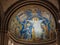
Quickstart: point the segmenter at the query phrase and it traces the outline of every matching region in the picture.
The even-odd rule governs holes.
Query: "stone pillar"
[[[57,34],[57,44],[60,45],[60,31],[58,29]]]
[[[3,42],[3,36],[1,24],[2,22],[1,21],[1,17],[2,13],[1,12],[2,12],[1,8],[2,10],[1,5],[0,3],[0,44],[1,45],[3,45],[4,40]]]
[[[4,29],[2,25],[3,23],[3,19],[2,21],[4,14],[3,16],[4,13],[3,8],[0,2],[0,45],[4,45],[4,39],[5,41],[4,37],[5,39],[5,33],[3,29]]]
[[[58,27],[59,27],[57,31],[57,41],[58,45],[60,45],[60,0],[58,0],[59,6],[59,16],[58,14],[59,18],[58,23]]]
[[[4,40],[4,45],[8,45],[8,36],[6,32],[5,31]]]

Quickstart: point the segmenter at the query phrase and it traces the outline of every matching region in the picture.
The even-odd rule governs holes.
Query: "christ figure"
[[[33,26],[36,38],[41,38],[42,32],[43,34],[43,28],[42,30],[41,23],[45,20],[39,20],[38,18],[34,17],[33,20],[26,20],[29,22],[33,24]]]

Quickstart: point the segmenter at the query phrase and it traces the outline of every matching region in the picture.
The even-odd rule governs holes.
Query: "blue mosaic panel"
[[[34,14],[33,9],[29,9],[25,10],[24,12],[20,13],[14,17],[13,21],[12,19],[10,26],[11,24],[10,30],[16,39],[26,40],[30,40],[28,41],[32,40],[30,41],[37,40],[45,40],[43,41],[49,40],[55,38],[56,34],[55,33],[55,26],[54,22],[55,24],[53,16],[50,14],[46,12],[42,12],[41,10],[37,8],[38,9],[34,9],[35,11],[35,12]]]

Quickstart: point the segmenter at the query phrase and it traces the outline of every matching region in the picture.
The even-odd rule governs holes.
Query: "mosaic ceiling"
[[[12,37],[16,40],[20,42],[21,41],[27,42],[28,40],[28,42],[32,42],[36,43],[39,42],[39,43],[43,42],[47,42],[56,38],[56,34],[55,31],[56,33],[55,27],[56,29],[55,21],[53,15],[45,8],[41,6],[37,5],[26,5],[28,6],[23,6],[23,7],[18,9],[11,17],[9,23],[8,30],[9,28],[9,33],[11,36]]]

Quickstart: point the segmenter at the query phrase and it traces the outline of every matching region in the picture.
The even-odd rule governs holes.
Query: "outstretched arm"
[[[41,23],[45,20],[39,20],[40,24]]]
[[[34,21],[30,20],[25,20],[32,23]]]

